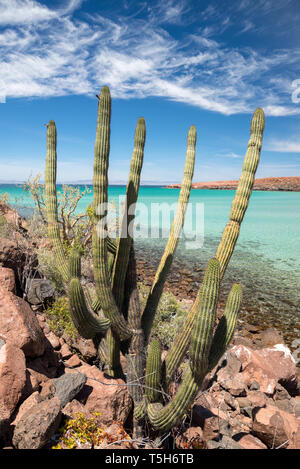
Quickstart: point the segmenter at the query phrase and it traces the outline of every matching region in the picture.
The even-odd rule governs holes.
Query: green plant
[[[230,292],[223,316],[215,331],[215,323],[220,284],[234,248],[248,203],[260,154],[264,127],[264,112],[260,109],[256,110],[251,122],[251,134],[241,176],[232,206],[230,220],[225,229],[215,258],[208,263],[203,282],[191,311],[187,315],[163,363],[160,356],[160,345],[157,341],[151,342],[146,367],[146,389],[144,393],[145,351],[151,337],[151,332],[167,275],[170,269],[184,221],[184,215],[189,197],[194,169],[196,137],[196,128],[191,126],[188,133],[185,167],[177,208],[166,247],[142,312],[136,278],[136,266],[133,241],[130,230],[134,217],[132,208],[137,199],[143,159],[146,132],[144,119],[140,118],[137,124],[123,216],[120,223],[120,236],[115,242],[106,236],[106,211],[108,183],[107,177],[110,145],[110,131],[111,99],[109,89],[104,86],[99,97],[94,166],[93,235],[93,261],[97,298],[91,310],[85,297],[80,281],[80,253],[73,248],[69,260],[64,250],[58,227],[56,187],[56,129],[54,121],[49,122],[47,135],[46,184],[46,201],[49,237],[52,241],[57,264],[65,281],[68,285],[71,317],[78,331],[85,338],[100,338],[99,355],[108,365],[108,373],[112,376],[121,376],[120,353],[126,355],[127,367],[127,385],[134,402],[134,434],[139,437],[142,433],[142,420],[148,418],[155,429],[166,430],[176,426],[191,406],[205,376],[222,356],[233,334],[242,300],[241,285],[235,284]],[[182,383],[174,398],[164,406],[161,398],[161,388],[166,391],[188,348],[190,352],[190,362]]]
[[[84,213],[78,213],[78,204],[83,197],[92,191],[87,187],[82,191],[79,187],[64,184],[57,193],[57,210],[58,212],[57,221],[62,239],[65,248],[68,249],[72,246],[86,246],[89,242],[91,238],[91,231],[92,225],[90,217],[90,207],[88,207]],[[45,194],[45,184],[40,183],[41,175],[37,174],[36,176],[27,180],[23,185],[24,192],[27,192],[34,202],[35,210],[34,215],[40,225],[40,229],[47,225],[47,220]]]
[[[55,287],[57,292],[61,293],[65,291],[65,285],[58,265],[57,265],[55,257],[53,255],[52,249],[44,247],[39,248],[37,252],[39,269],[44,276],[52,281]]]
[[[104,430],[98,425],[97,420],[98,413],[93,413],[93,417],[89,418],[79,412],[71,419],[67,419],[59,430],[59,439],[56,445],[52,446],[52,449],[74,449],[87,443],[91,445],[99,445],[103,441],[105,434]]]
[[[51,305],[46,308],[45,313],[46,317],[50,330],[56,334],[56,335],[61,336],[65,333],[70,337],[76,337],[78,333],[72,322],[70,315],[69,302],[67,297],[60,297],[55,299],[55,301]]]

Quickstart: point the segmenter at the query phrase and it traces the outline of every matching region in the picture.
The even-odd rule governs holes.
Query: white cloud
[[[275,139],[268,142],[266,143],[265,147],[264,147],[266,151],[270,151],[288,153],[300,153],[300,140],[275,140]]]
[[[0,24],[5,25],[15,25],[20,24],[20,25],[28,23],[30,24],[52,19],[57,16],[56,12],[51,10],[45,6],[36,1],[32,0],[0,0]]]
[[[242,156],[233,152],[229,152],[227,153],[221,153],[215,156],[221,157],[237,159],[240,159],[241,157]]]
[[[171,36],[163,26],[167,23],[176,23],[177,28],[185,21],[190,9],[187,2],[170,0],[144,9],[149,13],[142,19],[134,15],[109,17],[95,15],[79,20],[72,17],[72,12],[81,6],[83,0],[70,0],[57,10],[52,10],[35,0],[0,0],[0,23],[6,24],[0,33],[0,52],[2,59],[0,70],[0,80],[4,85],[6,97],[30,97],[59,96],[73,94],[93,94],[104,84],[109,85],[113,96],[122,98],[160,96],[223,114],[251,112],[258,106],[263,106],[267,114],[276,116],[300,114],[300,107],[292,104],[288,84],[292,82],[287,72],[290,68],[297,70],[300,57],[300,50],[281,50],[262,55],[248,48],[242,49],[228,47],[207,35],[206,27],[186,33],[180,41]],[[203,13],[203,17],[208,18],[218,14],[212,6]],[[221,28],[229,28],[230,21],[228,17],[224,17]],[[240,26],[245,28],[245,22]]]

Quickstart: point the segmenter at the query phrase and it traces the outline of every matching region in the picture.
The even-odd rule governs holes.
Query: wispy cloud
[[[271,151],[283,153],[300,153],[300,140],[275,140],[275,139],[266,143],[265,148],[266,151]]]
[[[56,12],[43,5],[39,3],[34,0],[0,0],[0,25],[6,25],[31,24],[53,19],[57,16]]]
[[[160,96],[224,114],[251,112],[258,106],[263,106],[268,114],[276,116],[300,114],[300,107],[292,103],[289,85],[295,77],[296,70],[300,70],[300,50],[284,49],[261,53],[249,48],[232,48],[214,36],[217,30],[209,24],[200,28],[186,29],[180,40],[169,32],[168,25],[182,26],[195,19],[195,13],[187,1],[169,0],[163,4],[154,2],[146,2],[139,4],[144,16],[129,14],[125,9],[122,14],[110,16],[92,15],[73,16],[74,11],[85,3],[81,0],[68,0],[57,10],[49,8],[35,0],[0,0],[0,53],[2,57],[0,71],[0,81],[4,86],[7,97],[44,97],[77,94],[94,94],[103,83],[110,86],[113,96],[126,99],[137,97]],[[213,5],[198,14],[199,18],[208,19],[220,15],[220,11]],[[218,27],[221,32],[231,26],[231,18],[225,14]],[[252,29],[251,19],[241,22],[241,32]],[[241,10],[250,6],[249,2],[245,0],[240,5]],[[268,11],[269,1],[263,11]]]
[[[241,158],[241,155],[238,154],[233,152],[230,152],[226,153],[220,153],[216,155],[217,157],[228,158],[238,159]]]

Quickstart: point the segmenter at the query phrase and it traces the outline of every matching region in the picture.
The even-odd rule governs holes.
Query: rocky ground
[[[300,191],[300,177],[270,177],[266,178],[260,178],[256,179],[254,185],[253,190],[270,191]],[[192,186],[193,189],[211,189],[234,190],[237,188],[238,180],[231,180],[229,181],[221,181],[193,183]],[[167,188],[181,188],[180,184],[172,184],[167,186]]]
[[[0,447],[22,449],[58,448],[67,449],[137,448],[137,442],[131,440],[132,414],[132,403],[124,381],[109,378],[97,367],[96,350],[92,341],[63,334],[59,337],[51,331],[44,311],[32,307],[21,296],[20,273],[28,259],[28,250],[24,253],[17,238],[0,238]],[[300,397],[299,374],[295,359],[279,334],[275,329],[262,330],[252,325],[243,322],[243,328],[235,334],[232,344],[223,358],[207,378],[192,407],[180,425],[167,436],[149,433],[142,442],[142,447],[217,449],[300,449]],[[170,399],[180,384],[181,370],[171,388]],[[187,300],[184,307],[189,308],[190,304]],[[16,223],[16,216],[11,222]]]

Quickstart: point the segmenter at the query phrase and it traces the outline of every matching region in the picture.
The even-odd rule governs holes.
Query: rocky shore
[[[297,192],[300,191],[300,177],[269,177],[265,178],[260,178],[256,179],[254,185],[253,190],[264,191],[293,191]],[[192,184],[192,189],[203,189],[226,190],[234,190],[237,188],[238,182],[237,180],[232,180],[228,181],[202,182]],[[165,187],[169,188],[179,188],[182,186],[179,184],[172,184]]]
[[[79,338],[69,341],[67,336],[58,337],[51,331],[43,313],[35,313],[25,301],[15,295],[14,274],[12,269],[0,267],[1,277],[7,279],[0,287],[0,439],[2,448],[31,449],[53,448],[66,449],[88,449],[137,448],[137,444],[131,438],[132,403],[124,381],[109,378],[92,362],[96,360],[96,350],[92,341]],[[243,334],[237,333],[230,348],[207,378],[188,415],[179,427],[173,429],[168,441],[158,447],[165,449],[167,443],[169,448],[193,449],[267,449],[273,448],[300,449],[300,402],[299,371],[289,349],[275,329],[258,332],[257,328],[244,324]],[[93,438],[81,438],[72,433],[72,423],[77,419],[82,420],[86,426],[92,423],[97,432]],[[141,446],[147,449],[157,447],[157,440],[150,435]],[[181,381],[181,371],[172,386],[172,393],[176,393]],[[59,430],[63,426],[67,432],[62,436]]]
[[[299,362],[276,329],[270,328],[266,329],[241,321],[229,349],[205,380],[202,388],[185,418],[178,427],[174,428],[168,437],[151,432],[138,444],[132,438],[132,402],[124,380],[109,378],[100,367],[94,342],[77,336],[70,337],[65,331],[56,334],[52,331],[43,307],[33,306],[23,294],[22,275],[29,261],[34,264],[34,248],[29,239],[22,235],[23,223],[17,212],[4,209],[1,213],[11,226],[11,236],[0,238],[0,447],[6,449],[135,449],[139,448],[184,449],[300,449],[300,403]],[[184,368],[180,368],[169,392],[174,394],[181,384]],[[182,297],[181,303],[188,311],[193,300]]]

